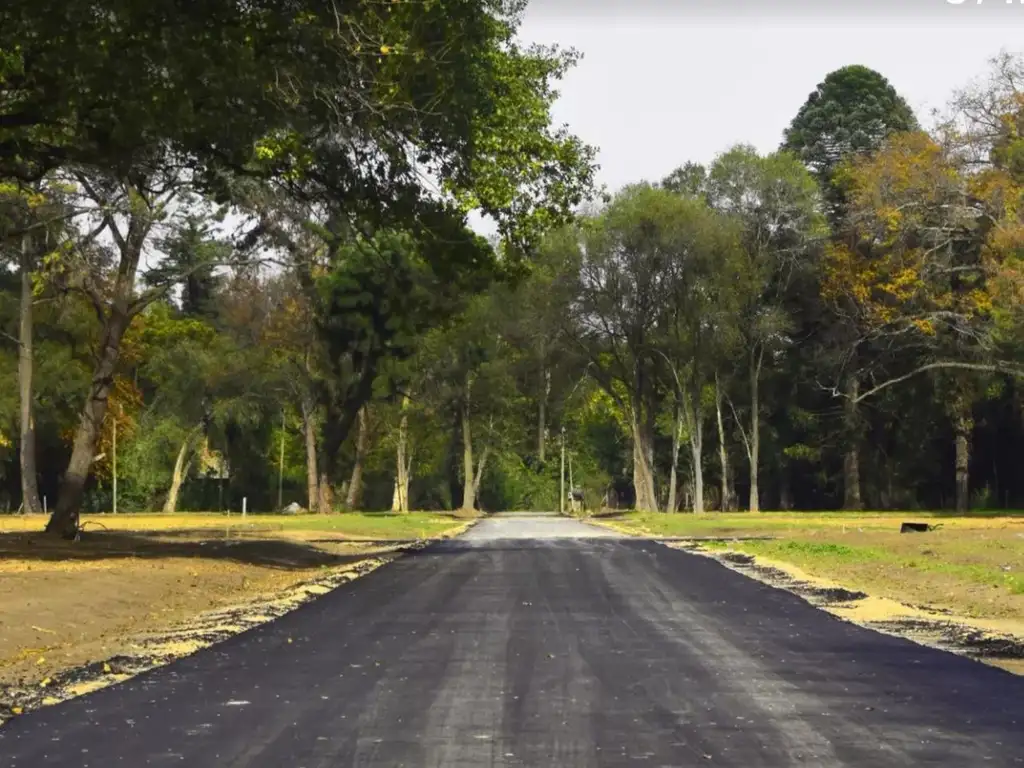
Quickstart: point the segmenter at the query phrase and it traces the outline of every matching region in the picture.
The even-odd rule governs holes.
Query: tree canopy
[[[213,0],[191,15],[166,2],[64,3],[12,1],[0,13],[0,353],[0,507],[52,512],[49,531],[74,537],[82,510],[110,511],[117,510],[234,509],[271,510],[291,502],[324,514],[352,509],[555,509],[581,494],[586,505],[697,512],[735,508],[994,507],[1021,504],[1024,490],[1011,458],[1024,448],[1024,208],[1022,63],[1010,56],[994,61],[991,78],[954,94],[947,115],[927,132],[883,75],[856,65],[828,74],[792,120],[776,153],[735,145],[705,164],[685,160],[686,147],[665,150],[680,166],[659,181],[639,180],[594,204],[595,151],[551,119],[557,83],[578,60],[575,52],[518,43],[521,2],[446,0],[412,3]],[[467,226],[470,211],[489,217],[497,230],[489,241]]]

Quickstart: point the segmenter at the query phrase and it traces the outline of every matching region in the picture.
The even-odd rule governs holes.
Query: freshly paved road
[[[101,768],[181,765],[190,768],[396,766],[708,766],[1017,766],[1024,765],[1024,678],[840,622],[789,594],[754,582],[703,558],[560,519],[485,520],[460,540],[440,543],[361,578],[267,625],[117,686],[15,719],[0,730],[0,765],[4,768]]]

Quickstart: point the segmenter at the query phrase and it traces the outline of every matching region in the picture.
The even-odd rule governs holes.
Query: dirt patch
[[[775,587],[785,589],[840,618],[865,627],[966,656],[1024,675],[1024,620],[1017,618],[984,618],[960,616],[948,610],[937,610],[924,606],[917,606],[851,589],[827,579],[810,575],[793,565],[767,558],[726,550],[710,550],[698,543],[665,542],[670,546],[715,559],[732,569]]]
[[[398,543],[352,542],[324,531],[220,536],[215,531],[197,530],[87,532],[78,543],[56,541],[34,534],[0,534],[0,678],[0,721],[28,710],[92,691],[181,657],[281,615],[429,541]],[[444,538],[461,533],[468,525],[449,531]]]

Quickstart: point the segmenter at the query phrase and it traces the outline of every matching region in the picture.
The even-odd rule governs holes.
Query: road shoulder
[[[911,640],[920,644],[965,656],[1024,676],[1024,617],[1015,615],[972,616],[949,607],[930,604],[924,600],[904,601],[853,586],[841,578],[830,578],[827,562],[820,562],[813,574],[787,561],[746,551],[758,548],[761,539],[776,537],[759,535],[764,531],[742,531],[752,535],[664,536],[613,519],[589,521],[594,525],[641,538],[653,539],[671,547],[710,558],[743,575],[774,587],[786,590],[840,619],[883,633]]]
[[[314,548],[325,556],[321,563],[304,563],[302,567],[276,568],[270,563],[215,562],[208,559],[178,557],[155,562],[134,558],[116,561],[67,564],[33,563],[20,576],[53,582],[55,576],[78,579],[77,595],[97,590],[97,579],[119,580],[108,585],[113,592],[134,578],[142,587],[138,593],[125,594],[115,610],[105,600],[81,598],[76,604],[47,605],[49,596],[34,600],[44,609],[26,625],[33,605],[25,604],[21,635],[35,636],[34,642],[0,645],[0,723],[27,712],[96,691],[187,656],[280,617],[404,555],[437,541],[462,535],[478,521],[469,519],[432,538],[413,541],[381,542],[333,541],[318,533]],[[97,613],[92,626],[68,629],[67,618],[91,613]],[[289,540],[261,539],[235,543],[235,547],[276,545],[289,546]],[[173,597],[177,600],[173,610],[161,614],[156,602]],[[139,602],[149,599],[155,604],[147,606]],[[311,549],[315,542],[307,541],[302,544]],[[72,609],[63,614],[54,608]]]

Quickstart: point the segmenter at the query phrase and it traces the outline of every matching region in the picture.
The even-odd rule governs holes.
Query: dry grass
[[[244,532],[271,533],[306,531],[328,532],[351,539],[392,539],[427,538],[440,535],[464,522],[451,514],[432,512],[414,512],[407,514],[375,513],[352,513],[328,515],[309,514],[296,516],[263,514],[243,516],[239,514],[211,513],[85,515],[80,519],[84,531],[132,531],[151,532],[181,529],[216,529],[228,535],[237,535]],[[0,533],[41,531],[46,523],[46,516],[0,516]]]

